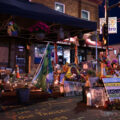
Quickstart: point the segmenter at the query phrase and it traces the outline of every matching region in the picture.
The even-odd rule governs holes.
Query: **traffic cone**
[[[19,70],[19,66],[17,64],[16,66],[16,78],[20,78]]]

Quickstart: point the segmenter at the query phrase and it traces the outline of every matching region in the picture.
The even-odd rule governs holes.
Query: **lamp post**
[[[109,0],[105,0],[105,13],[106,25],[106,29],[108,29],[108,24],[109,20],[108,17],[109,19],[109,15],[108,14],[111,9],[117,7],[117,6],[120,7],[120,1],[117,3],[110,6],[109,5]],[[107,56],[109,51],[108,45],[109,47],[109,41],[108,30],[107,31],[106,41],[107,43],[107,51],[106,49]]]

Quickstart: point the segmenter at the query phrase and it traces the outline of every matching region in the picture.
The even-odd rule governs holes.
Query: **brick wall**
[[[82,0],[81,3],[81,9],[85,10],[90,12],[90,20],[93,21],[97,21],[98,23],[99,18],[98,20],[99,16],[98,18],[98,5],[92,2],[86,0]]]
[[[81,0],[81,3],[80,0],[30,0],[33,2],[40,3],[45,5],[53,9],[54,9],[55,2],[59,2],[64,4],[65,6],[65,13],[69,15],[77,17],[81,17],[81,9],[83,9],[89,11],[90,11],[90,20],[93,21],[97,21],[98,23],[98,5],[95,3],[85,0]]]
[[[72,16],[78,17],[78,1],[76,0],[32,0],[32,2],[35,2],[43,4],[53,9],[54,9],[55,5],[54,7],[55,3],[55,2],[59,2],[65,5],[65,13]]]

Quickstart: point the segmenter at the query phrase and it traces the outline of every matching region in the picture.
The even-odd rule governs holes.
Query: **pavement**
[[[12,109],[6,111],[0,112],[0,120],[120,120],[120,111],[116,110],[111,110],[113,111],[100,109],[98,108],[88,107],[83,103],[80,102],[80,97],[78,96],[75,97],[62,97],[55,99],[53,99],[51,98],[45,101],[38,102],[33,104],[23,105],[19,105],[18,107],[8,106],[12,108]]]

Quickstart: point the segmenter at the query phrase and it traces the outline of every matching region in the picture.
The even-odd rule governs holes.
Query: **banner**
[[[64,81],[64,92],[66,96],[82,96],[82,84],[79,82],[68,81]]]
[[[117,99],[120,99],[120,78],[103,78],[103,82],[107,93],[110,101]]]
[[[117,33],[117,17],[109,17],[108,29],[108,33],[111,34]],[[102,28],[103,24],[107,23],[106,22],[105,18],[100,18],[100,34],[102,34]]]

